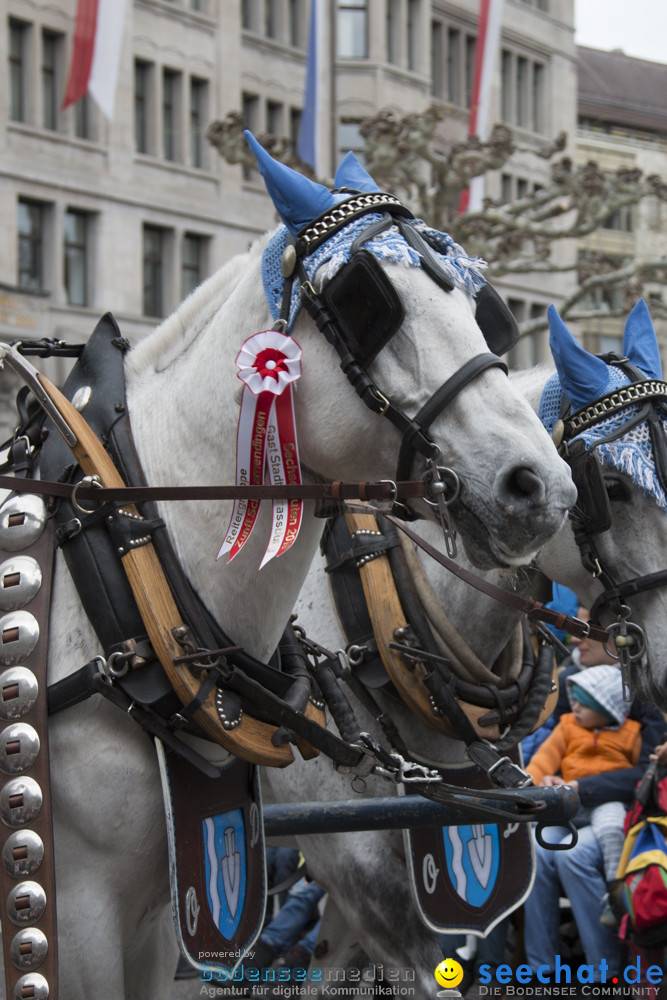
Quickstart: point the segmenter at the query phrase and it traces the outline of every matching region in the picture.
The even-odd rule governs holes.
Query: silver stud
[[[82,412],[90,400],[92,393],[92,388],[86,384],[77,389],[72,398],[72,404],[77,411]]]
[[[6,910],[10,920],[17,926],[22,926],[37,921],[44,913],[46,906],[46,894],[41,885],[34,881],[23,881],[14,886],[7,895]]]
[[[14,552],[22,550],[30,546],[41,536],[47,521],[45,504],[41,497],[28,494],[12,494],[0,508],[0,546],[7,551]]]
[[[0,818],[6,826],[16,829],[24,826],[34,821],[39,814],[42,804],[43,798],[41,789],[38,783],[31,777],[19,777],[11,780],[0,790]]]
[[[20,830],[10,835],[5,842],[2,851],[2,861],[4,869],[10,877],[23,879],[33,875],[39,869],[44,857],[44,845],[38,834],[30,830]]]
[[[0,672],[0,720],[11,721],[22,718],[33,706],[38,696],[39,688],[36,676],[30,669],[23,666],[15,666]]]
[[[552,431],[552,438],[554,445],[558,448],[562,442],[565,430],[564,422],[559,418],[556,422]]]
[[[33,765],[39,754],[40,748],[40,740],[37,732],[34,727],[26,723],[18,722],[7,726],[0,734],[0,770],[7,774],[20,774],[27,770]]]
[[[39,626],[35,616],[26,611],[16,610],[0,617],[0,664],[9,665],[17,664],[31,654],[36,646],[39,639]]]
[[[24,1000],[25,997],[29,997],[33,1000],[48,1000],[49,994],[49,988],[47,980],[39,973],[32,972],[21,977],[15,985],[13,1000]]]
[[[42,571],[35,559],[29,556],[16,556],[0,564],[0,611],[10,611],[25,607],[37,594],[42,584]]]
[[[297,259],[296,249],[293,244],[288,244],[283,252],[281,259],[281,275],[286,278],[290,277],[293,273],[296,265]]]
[[[48,941],[43,932],[37,928],[24,928],[15,935],[10,944],[10,957],[13,965],[21,972],[26,972],[36,969],[42,964],[48,953]]]

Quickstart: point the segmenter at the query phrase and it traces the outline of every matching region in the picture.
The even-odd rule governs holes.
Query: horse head
[[[667,445],[664,426],[667,415],[667,384],[662,381],[662,368],[656,334],[645,302],[641,298],[630,313],[625,326],[622,359],[612,353],[597,358],[581,348],[552,306],[549,311],[551,346],[558,373],[546,384],[539,413],[571,467],[579,495],[567,531],[568,538],[546,545],[539,562],[549,567],[551,575],[576,591],[582,603],[592,609],[592,618],[611,629],[628,685],[639,694],[667,708],[664,680],[667,672],[667,571],[662,567],[667,536]]]
[[[303,374],[298,387],[297,421],[303,466],[322,476],[350,479],[392,478],[396,481],[426,477],[431,494],[425,500],[411,501],[405,516],[452,517],[470,555],[478,565],[513,565],[525,562],[559,528],[575,496],[569,476],[530,409],[505,377],[504,366],[488,347],[506,350],[514,334],[512,316],[483,277],[484,262],[467,256],[448,235],[431,229],[391,196],[382,192],[352,153],[338,167],[333,191],[273,160],[249,133],[247,137],[282,223],[262,254],[264,288],[274,320],[292,333],[303,349]],[[357,394],[330,387],[327,375],[339,364]],[[395,427],[386,433],[380,416],[388,418]]]

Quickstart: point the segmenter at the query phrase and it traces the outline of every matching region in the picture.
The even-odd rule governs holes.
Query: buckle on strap
[[[505,788],[520,788],[532,785],[532,779],[530,775],[506,756],[501,756],[496,748],[489,742],[485,740],[480,740],[470,743],[466,748],[466,752],[470,759],[485,772],[496,787]]]

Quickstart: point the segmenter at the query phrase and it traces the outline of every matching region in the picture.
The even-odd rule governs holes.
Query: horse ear
[[[625,325],[623,344],[623,352],[630,362],[642,371],[647,378],[662,379],[662,364],[656,335],[652,320],[645,300],[641,297],[631,311]]]
[[[578,410],[606,393],[610,376],[607,364],[581,347],[569,330],[552,304],[547,312],[550,330],[550,346],[563,390],[569,398],[574,409]]]
[[[338,166],[334,180],[334,188],[347,188],[354,191],[371,192],[376,192],[380,190],[373,179],[364,168],[353,152],[349,151]]]
[[[258,168],[264,179],[265,185],[277,211],[288,230],[294,235],[315,219],[338,203],[339,199],[332,195],[328,188],[310,179],[286,165],[272,158],[249,131],[245,130],[244,134],[250,148],[257,160]]]

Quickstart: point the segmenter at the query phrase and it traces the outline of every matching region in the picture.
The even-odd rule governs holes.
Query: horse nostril
[[[516,493],[531,497],[540,492],[543,486],[542,481],[532,470],[526,467],[521,467],[515,471],[511,481],[515,488]]]
[[[521,505],[527,502],[529,505],[535,502],[539,503],[546,493],[542,479],[530,468],[526,466],[517,466],[506,470],[500,475],[497,485],[498,489],[497,499],[508,515],[517,513],[517,504]]]

